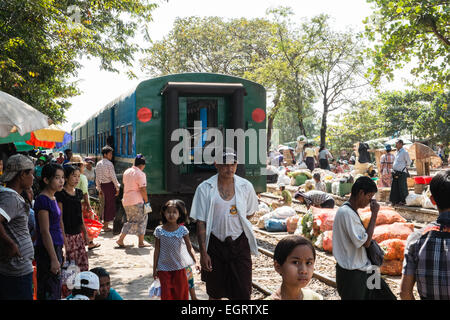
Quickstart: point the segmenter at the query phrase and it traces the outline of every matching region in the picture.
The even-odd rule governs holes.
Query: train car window
[[[222,127],[219,123],[219,106],[222,102],[223,98],[206,98],[200,97],[196,98],[190,97],[182,97],[180,103],[180,107],[179,111],[180,117],[180,127],[186,127],[190,133],[192,138],[191,145],[194,147],[190,157],[194,157],[194,152],[199,152],[203,154],[204,149],[209,144],[215,142],[206,142],[206,135],[201,138],[199,144],[195,146],[194,133],[195,135],[194,121],[201,121],[204,132],[209,128],[217,128],[222,129]],[[215,167],[212,165],[204,163],[189,164],[187,165],[181,165],[179,169],[180,174],[191,174],[197,172],[211,172],[215,171]]]
[[[122,139],[121,148],[122,146],[121,150],[121,154],[126,154],[126,128],[125,126],[121,128],[121,141]]]
[[[127,139],[128,150],[127,154],[130,155],[134,154],[133,153],[133,130],[132,125],[129,125],[128,128],[128,141]]]

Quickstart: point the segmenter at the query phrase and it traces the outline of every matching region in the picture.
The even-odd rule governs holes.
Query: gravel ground
[[[316,249],[316,254],[315,271],[323,274],[334,279],[336,277],[335,270],[335,265],[336,263],[334,257],[329,253]],[[288,233],[280,234],[274,233],[274,235],[267,235],[256,231],[255,233],[257,237],[259,246],[269,251],[273,251],[278,241],[289,234]],[[324,299],[341,299],[337,293],[337,290],[314,278],[308,286],[308,287],[323,295]],[[382,275],[383,279],[387,282],[392,291],[397,297],[399,300],[401,276],[390,276]],[[293,204],[294,209],[301,211],[307,211],[304,205]],[[270,203],[276,200],[262,196],[261,198],[267,203]],[[256,215],[252,218],[252,222],[255,226],[260,216]],[[420,299],[415,285],[414,291],[415,299]]]

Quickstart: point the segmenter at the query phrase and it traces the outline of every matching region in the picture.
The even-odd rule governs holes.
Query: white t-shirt
[[[241,222],[244,231],[249,243],[251,252],[254,255],[259,255],[257,242],[253,232],[253,224],[246,218],[258,211],[258,198],[252,184],[247,180],[236,175],[234,177],[235,188],[236,206],[239,218]],[[206,223],[206,236],[205,241],[206,245],[206,249],[208,249],[210,235],[212,228],[215,224],[214,215],[214,208],[213,201],[218,188],[218,173],[212,177],[204,181],[197,187],[191,207],[190,218],[198,221],[202,221]]]
[[[362,271],[366,271],[372,266],[367,256],[366,249],[363,245],[367,240],[368,236],[365,229],[356,213],[348,205],[343,205],[338,210],[335,217],[333,225],[333,234],[332,238],[333,250],[333,254],[338,264],[343,268],[349,270],[353,270],[357,269]]]
[[[234,241],[243,233],[243,228],[237,211],[236,204],[236,195],[234,195],[232,199],[227,201],[222,198],[217,190],[216,190],[213,201],[214,211],[214,224],[211,231],[220,241],[224,242],[229,235]]]

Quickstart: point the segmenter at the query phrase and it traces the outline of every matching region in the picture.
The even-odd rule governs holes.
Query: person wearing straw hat
[[[201,258],[202,280],[206,282],[207,293],[211,299],[219,299],[223,298],[245,300],[250,300],[252,285],[252,263],[251,254],[258,255],[257,245],[252,226],[249,220],[258,209],[258,199],[252,184],[247,180],[236,175],[237,163],[236,153],[224,151],[221,158],[217,156],[214,165],[219,173],[200,184],[197,188],[193,199],[190,217],[197,221],[197,234]]]
[[[15,300],[33,300],[33,294],[32,281],[33,271],[32,261],[34,256],[34,249],[28,227],[29,210],[29,206],[20,194],[25,190],[31,188],[34,178],[34,165],[31,159],[21,154],[10,156],[6,164],[5,170],[0,178],[0,183],[6,183],[6,187],[0,186],[0,300],[12,299]]]

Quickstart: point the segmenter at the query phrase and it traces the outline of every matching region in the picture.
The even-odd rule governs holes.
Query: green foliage
[[[64,112],[71,106],[66,99],[79,94],[76,83],[69,83],[70,77],[75,76],[80,66],[76,59],[83,56],[100,58],[102,68],[111,71],[117,71],[113,64],[119,62],[131,66],[134,54],[138,49],[138,45],[130,42],[141,25],[145,33],[145,23],[151,20],[151,11],[157,6],[145,0],[128,0],[124,1],[110,0],[87,1],[21,0],[3,0],[0,4],[0,90],[7,92],[31,105],[46,114],[56,122],[64,121]]]
[[[252,68],[253,63],[269,56],[271,25],[267,20],[261,19],[248,20],[243,18],[226,21],[218,17],[189,17],[185,18],[177,18],[172,29],[166,37],[151,44],[149,48],[145,50],[148,56],[140,61],[142,68],[152,76],[188,72],[207,72],[227,74],[237,76],[242,76]]]
[[[348,110],[335,116],[328,128],[327,143],[332,151],[338,151],[343,149],[352,150],[354,143],[360,141],[366,141],[386,136],[385,125],[384,121],[380,116],[380,110],[376,103],[372,101],[363,101],[353,106]]]
[[[397,136],[405,134],[413,136],[415,140],[427,140],[433,143],[441,142],[447,145],[450,140],[450,111],[448,107],[450,103],[450,91],[444,94],[437,91],[429,91],[421,88],[404,92],[394,91],[381,93],[371,101],[363,101],[349,110],[337,116],[329,128],[329,142],[332,150],[350,149],[354,142],[373,140],[379,138]]]
[[[374,63],[373,67],[369,70],[373,77],[373,83],[377,85],[383,75],[392,80],[394,70],[401,68],[413,60],[415,66],[411,71],[414,76],[422,77],[428,82],[434,82],[447,89],[450,82],[450,6],[448,0],[403,0],[399,1],[385,0],[366,0],[375,5],[375,11],[373,15],[365,20],[366,26],[365,34],[371,41],[375,41],[375,48],[368,53]]]

